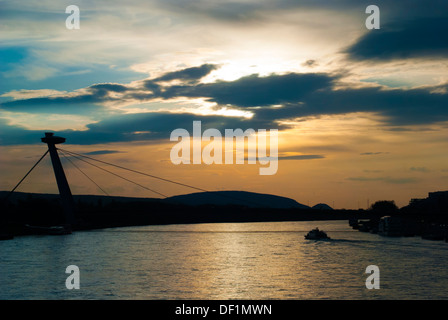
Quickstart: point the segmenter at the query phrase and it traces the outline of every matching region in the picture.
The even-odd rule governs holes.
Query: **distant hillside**
[[[299,221],[334,220],[347,220],[354,217],[362,218],[359,212],[340,210],[331,211],[325,210],[314,210],[289,198],[267,194],[238,191],[219,191],[188,194],[165,199],[126,197],[114,197],[94,195],[74,195],[76,220],[72,227],[73,231],[133,226],[171,224],[204,223]],[[7,233],[16,236],[20,235],[35,234],[25,225],[38,226],[56,226],[64,223],[64,215],[58,194],[44,194],[15,192],[9,197],[9,201],[0,201],[0,210],[2,217],[0,224],[0,228],[7,229]],[[0,196],[3,200],[9,192],[0,192]],[[226,205],[235,205],[230,208]]]
[[[324,203],[320,203],[315,205],[311,208],[313,209],[320,210],[333,210],[333,208],[328,205]]]
[[[214,192],[202,192],[176,196],[170,197],[164,199],[150,198],[124,197],[112,196],[90,195],[73,195],[75,203],[80,203],[96,205],[106,205],[112,202],[118,203],[139,202],[152,202],[156,201],[171,204],[179,204],[192,206],[203,205],[239,205],[254,208],[274,208],[285,209],[289,208],[310,209],[308,206],[301,204],[294,200],[289,198],[274,195],[248,192],[242,191],[218,191]],[[32,193],[14,192],[8,199],[13,203],[34,199],[43,199],[53,201],[59,200],[59,194],[48,194]],[[5,191],[0,191],[0,199],[3,199],[9,192]]]
[[[168,198],[164,200],[172,203],[176,203],[194,206],[201,205],[240,205],[255,208],[294,208],[309,209],[310,207],[299,203],[293,199],[269,194],[264,194],[242,191],[216,191],[214,192],[204,192],[175,196]]]

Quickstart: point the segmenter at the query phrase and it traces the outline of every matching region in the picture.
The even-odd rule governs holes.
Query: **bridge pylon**
[[[62,137],[54,136],[54,133],[50,132],[46,132],[45,137],[41,138],[42,142],[47,144],[49,151],[53,168],[61,199],[63,207],[65,219],[66,224],[71,227],[75,221],[74,218],[74,202],[72,194],[64,171],[57,151],[56,144],[64,143],[66,139]]]

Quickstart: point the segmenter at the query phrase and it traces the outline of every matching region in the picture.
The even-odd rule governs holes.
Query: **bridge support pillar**
[[[67,180],[55,145],[57,144],[64,143],[66,139],[58,136],[54,136],[54,133],[46,132],[45,137],[41,138],[42,142],[47,143],[52,163],[53,168],[59,191],[63,207],[65,218],[65,223],[71,226],[74,222],[74,202],[72,194]]]

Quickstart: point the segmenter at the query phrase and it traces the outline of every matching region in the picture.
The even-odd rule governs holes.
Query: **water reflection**
[[[366,299],[447,298],[448,273],[444,265],[448,254],[446,243],[426,241],[416,238],[391,239],[375,235],[352,231],[344,221],[318,222],[320,229],[327,231],[332,240],[323,242],[304,240],[304,234],[316,226],[316,222],[175,225],[123,228],[74,233],[68,236],[54,237],[49,236],[23,237],[0,243],[2,277],[0,283],[0,299],[250,299]],[[365,267],[371,264],[379,265],[381,272],[381,290],[370,291],[365,288]],[[78,265],[81,273],[81,290],[67,290],[65,286],[65,268],[70,264]]]

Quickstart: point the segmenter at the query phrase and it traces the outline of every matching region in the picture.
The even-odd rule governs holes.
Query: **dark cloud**
[[[104,109],[100,104],[107,101],[117,100],[117,98],[113,98],[109,96],[109,92],[117,92],[121,93],[132,90],[124,85],[109,83],[107,84],[96,84],[86,88],[85,93],[77,94],[69,94],[65,96],[58,96],[40,97],[10,101],[2,103],[0,107],[2,109],[15,112],[42,113],[65,114],[86,114],[100,111],[100,110]]]
[[[411,167],[410,170],[411,171],[423,173],[427,173],[431,171],[428,168],[424,167]]]
[[[82,109],[91,110],[101,107],[99,103],[122,99],[109,96],[109,91],[124,92],[124,98],[146,101],[156,98],[170,99],[179,97],[196,98],[201,97],[213,101],[222,106],[230,105],[234,108],[253,111],[254,116],[250,121],[257,124],[275,123],[280,120],[288,120],[312,116],[345,114],[355,112],[373,112],[383,116],[383,121],[390,126],[398,126],[420,124],[429,124],[448,120],[448,94],[440,93],[448,88],[448,84],[435,87],[439,93],[432,93],[432,87],[408,89],[384,89],[380,87],[333,89],[334,81],[340,79],[338,75],[315,73],[300,74],[291,73],[283,75],[272,75],[264,77],[253,75],[241,78],[234,81],[219,81],[214,83],[165,86],[161,86],[153,80],[143,80],[141,90],[135,90],[122,85],[110,84],[95,85],[86,89],[86,93],[74,96],[70,95],[62,97],[44,97],[12,101],[1,104],[3,109],[11,111],[44,112],[79,114]],[[76,104],[76,108],[70,106]]]
[[[101,121],[87,125],[87,130],[82,132],[68,131],[63,132],[74,137],[76,143],[83,144],[107,142],[166,139],[173,129],[191,127],[193,120],[204,120],[204,126],[220,129],[230,128],[277,129],[287,129],[288,125],[278,125],[282,121],[300,120],[323,115],[338,115],[356,112],[371,112],[381,116],[382,122],[393,130],[403,126],[432,124],[448,120],[448,93],[448,84],[410,89],[385,89],[381,87],[375,87],[334,89],[334,84],[342,76],[333,74],[315,73],[290,73],[282,75],[273,74],[265,77],[254,75],[248,76],[232,81],[219,81],[212,83],[198,83],[193,81],[183,85],[161,85],[154,79],[142,80],[139,87],[129,87],[125,85],[110,83],[96,84],[86,88],[82,94],[53,97],[44,97],[10,101],[2,104],[1,109],[12,111],[34,113],[77,114],[88,114]],[[104,102],[125,99],[133,99],[146,102],[156,98],[168,99],[177,97],[197,98],[201,97],[217,103],[217,108],[229,105],[233,108],[253,112],[253,117],[249,119],[236,117],[214,116],[203,117],[191,114],[153,113],[116,115],[100,104]],[[198,79],[214,68],[210,65],[205,65],[193,70],[189,68],[167,74],[158,78],[176,79],[176,77],[191,80]],[[29,141],[25,130],[15,138],[10,135],[1,142],[9,144],[13,141]],[[17,128],[5,128],[7,133],[21,131]],[[361,155],[369,155],[382,154],[377,152],[366,152]],[[112,92],[122,94],[112,96]]]
[[[277,156],[277,160],[308,160],[323,159],[326,157],[322,155],[294,155],[292,156]],[[244,161],[248,161],[250,160],[254,161],[261,160],[270,160],[270,158],[269,157],[257,158],[253,158],[245,157]]]
[[[303,63],[302,62],[302,66],[310,67],[314,67],[318,65],[317,61],[315,60],[309,59],[311,60],[308,60]]]
[[[220,81],[213,83],[164,87],[159,91],[160,97],[167,99],[177,97],[206,98],[220,105],[231,105],[236,108],[254,111],[253,121],[265,122],[270,121],[287,120],[311,116],[344,114],[355,112],[373,112],[383,116],[383,121],[390,126],[398,126],[420,124],[429,124],[448,120],[448,94],[438,93],[432,93],[432,89],[437,89],[440,93],[447,89],[448,85],[442,85],[432,88],[396,89],[385,89],[380,87],[333,89],[334,82],[339,79],[340,75],[316,73],[309,73],[303,74],[292,73],[283,75],[272,75],[264,77],[256,75],[247,76],[233,81]],[[278,104],[282,107],[272,107]]]
[[[103,93],[95,94],[97,93],[89,93],[87,94],[83,94],[76,96],[54,97],[42,97],[18,100],[11,101],[0,104],[1,109],[13,112],[42,113],[61,114],[88,114],[105,109],[99,104],[108,100]]]
[[[446,106],[448,103],[448,94],[435,93],[431,93],[431,88],[399,89],[385,89],[378,87],[371,88],[361,88],[359,89],[349,88],[338,90],[329,89],[321,90],[307,97],[304,105],[300,105],[299,108],[290,109],[290,116],[294,111],[297,116],[335,115],[356,112],[372,112],[381,115],[385,124],[395,126],[425,124],[430,124],[439,122],[448,121],[448,110]]]
[[[418,58],[434,57],[435,58],[448,58],[448,15],[444,17],[421,18],[403,22],[404,21],[393,22],[389,24],[385,24],[378,30],[373,30],[366,33],[355,43],[346,50],[350,58],[354,60],[362,60],[383,61],[399,59]],[[448,9],[445,5],[445,14]]]
[[[144,99],[153,98],[161,95],[162,91],[162,86],[158,84],[153,80],[145,80],[144,79],[143,84],[144,89],[146,89],[150,91],[150,93],[148,94],[141,94],[143,93],[134,94],[131,96],[137,99],[143,100]]]
[[[326,157],[322,155],[293,155],[291,156],[278,156],[278,159],[281,160],[307,160],[318,159],[322,159]]]
[[[45,131],[38,131],[28,130],[18,126],[10,125],[6,119],[0,118],[0,145],[17,145],[32,144],[36,144],[44,134]]]
[[[327,144],[323,145],[315,144],[317,145],[312,145],[302,146],[299,148],[297,148],[299,152],[341,152],[352,151],[353,147],[353,146],[345,144]]]
[[[360,155],[370,155],[368,156],[373,155],[378,155],[387,154],[390,152],[366,152],[364,153],[360,153]]]
[[[123,151],[111,150],[95,150],[97,151],[86,152],[82,154],[89,155],[99,155],[110,154],[123,153]]]
[[[291,102],[298,102],[314,91],[331,87],[333,81],[338,78],[337,76],[319,73],[300,74],[294,73],[283,75],[272,75],[265,77],[261,77],[256,74],[249,76],[243,77],[234,81],[219,81],[214,83],[200,84],[193,86],[173,86],[167,89],[162,93],[162,97],[167,98],[180,97],[204,97],[221,105],[234,105],[240,107],[252,107],[276,105]]]
[[[421,180],[411,177],[400,178],[386,177],[350,177],[345,180],[363,182],[376,182],[378,181],[393,184],[410,184],[415,183],[420,181]]]
[[[87,125],[87,130],[82,131],[68,130],[57,131],[57,135],[62,136],[67,138],[67,144],[73,144],[86,145],[115,142],[147,141],[154,140],[161,140],[168,141],[173,130],[180,128],[185,129],[192,135],[193,130],[192,126],[194,121],[201,121],[202,131],[213,128],[217,129],[224,135],[226,129],[241,129],[244,131],[248,129],[280,129],[284,128],[269,121],[263,122],[253,121],[243,118],[215,116],[201,116],[190,114],[152,113],[144,113],[140,114],[124,114],[113,116],[95,123]],[[41,143],[40,138],[44,136],[44,132],[53,130],[29,130],[16,126],[7,124],[6,120],[0,119],[0,144],[5,145],[28,144],[37,144]]]
[[[124,92],[130,90],[129,88],[124,85],[111,83],[105,83],[101,84],[96,84],[89,87],[91,89],[97,91],[95,92],[107,93],[108,91],[115,92]]]
[[[196,67],[187,68],[179,71],[169,72],[158,78],[152,80],[152,82],[166,81],[177,80],[183,80],[196,82],[207,75],[212,71],[218,68],[218,65],[208,64],[203,64],[202,66]]]
[[[172,87],[165,88],[156,82],[169,81],[177,79],[185,81],[190,85],[185,88],[195,88],[194,84],[213,70],[217,68],[217,65],[205,64],[198,67],[187,68],[182,70],[167,73],[155,79],[148,79],[141,82],[143,91],[140,90],[136,92],[136,88],[125,85],[113,83],[105,83],[95,84],[85,88],[85,92],[78,94],[70,94],[63,96],[57,96],[41,97],[9,101],[1,104],[0,108],[8,111],[36,113],[73,114],[83,114],[95,111],[102,108],[99,104],[109,101],[119,101],[124,98],[127,99],[147,100],[170,95],[165,92]],[[123,97],[111,96],[109,93],[120,93]]]

